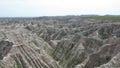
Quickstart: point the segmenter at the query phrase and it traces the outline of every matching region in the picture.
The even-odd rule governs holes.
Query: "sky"
[[[108,14],[115,15],[120,15],[120,0],[0,0],[0,17],[30,17],[47,16],[55,16],[72,15],[82,15],[93,14],[104,15]]]

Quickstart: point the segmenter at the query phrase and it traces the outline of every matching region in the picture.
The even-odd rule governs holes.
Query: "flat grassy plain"
[[[107,15],[109,16],[105,15],[107,16],[94,16],[82,17],[86,19],[86,18],[89,19],[99,20],[108,21],[116,22],[120,22],[120,16],[116,15],[117,16],[113,15]]]

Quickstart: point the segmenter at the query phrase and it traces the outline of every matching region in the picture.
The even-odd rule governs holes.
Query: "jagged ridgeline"
[[[120,16],[113,16],[109,15],[105,16],[89,15],[85,15],[80,16],[62,16],[48,17],[28,18],[0,18],[0,68],[120,68]]]

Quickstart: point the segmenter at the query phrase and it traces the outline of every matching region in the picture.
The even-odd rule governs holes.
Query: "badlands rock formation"
[[[58,16],[59,17],[49,17],[29,18],[1,18],[0,21],[0,67],[3,68],[120,68],[120,22],[116,22],[96,20],[92,20],[78,16],[66,16],[62,17]]]

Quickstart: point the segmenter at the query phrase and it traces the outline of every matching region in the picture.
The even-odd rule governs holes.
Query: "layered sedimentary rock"
[[[39,38],[34,34],[32,34],[28,31],[24,29],[20,28],[18,29],[7,31],[4,32],[4,33],[6,37],[1,41],[0,42],[0,66],[3,68],[60,68],[60,67],[54,59],[53,60],[51,56],[49,56],[49,51],[52,49],[45,41],[40,38]]]
[[[120,42],[119,44],[120,38],[120,26],[119,22],[103,21],[91,20],[79,17],[79,16],[68,16],[64,17],[50,17],[30,18],[20,18],[0,19],[0,64],[1,68],[119,68],[120,61]]]

